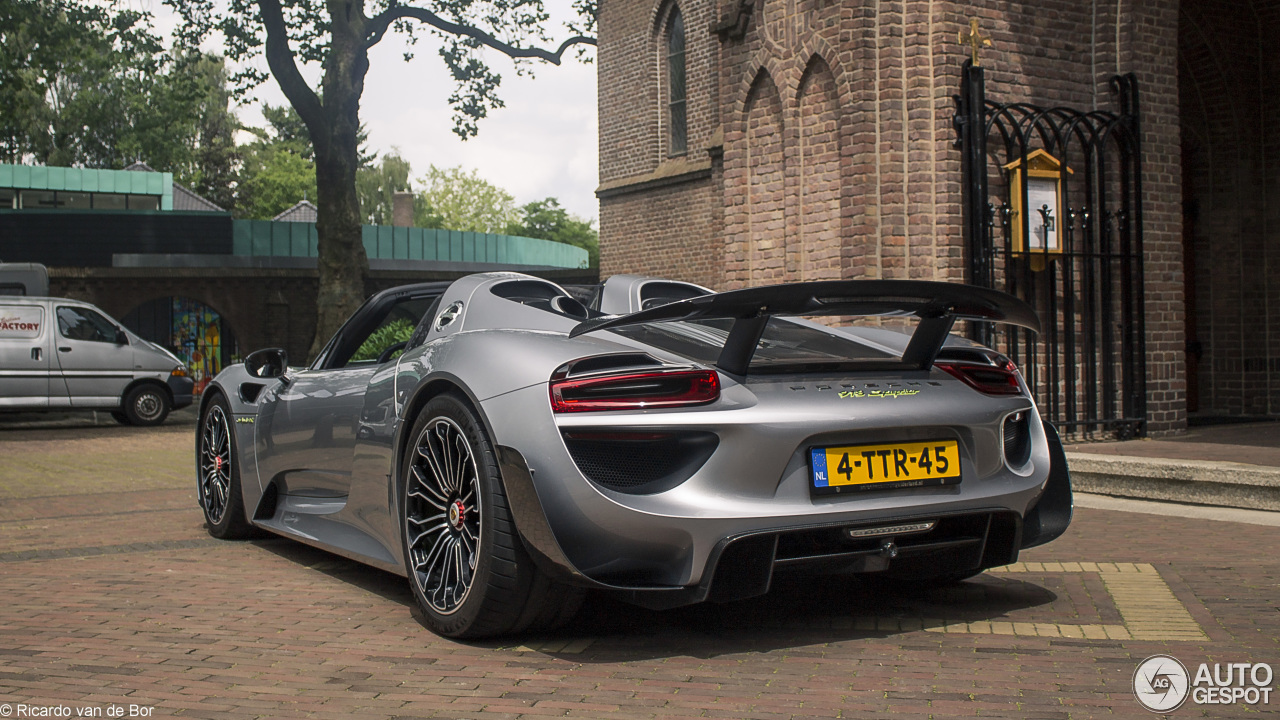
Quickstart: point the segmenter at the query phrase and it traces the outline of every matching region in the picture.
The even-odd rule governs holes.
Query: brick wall
[[[1157,433],[1185,427],[1177,46],[1177,0],[1136,3],[986,0],[962,4],[937,0],[845,2],[822,0],[683,0],[690,56],[690,151],[684,168],[708,168],[696,182],[654,184],[680,174],[661,148],[661,60],[655,33],[668,3],[603,1],[600,10],[601,271],[665,274],[727,288],[771,282],[835,277],[964,280],[966,263],[961,227],[960,157],[951,123],[964,51],[955,35],[975,16],[995,43],[982,55],[992,99],[1113,110],[1108,78],[1118,72],[1137,72],[1142,93],[1149,429]],[[719,20],[726,27],[746,14],[745,32],[700,32]],[[722,272],[718,274],[706,256],[719,250]],[[708,138],[706,151],[693,138]]]

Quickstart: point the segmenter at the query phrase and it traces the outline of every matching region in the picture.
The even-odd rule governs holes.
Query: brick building
[[[953,124],[966,50],[956,39],[974,17],[993,42],[981,55],[988,99],[1088,110],[1115,110],[1112,76],[1133,72],[1141,92],[1143,331],[1145,339],[1145,432],[1158,433],[1185,428],[1189,411],[1201,415],[1273,415],[1280,411],[1280,312],[1269,310],[1279,298],[1280,206],[1276,180],[1280,114],[1267,111],[1267,91],[1280,80],[1275,57],[1262,50],[1280,18],[1277,0],[1046,0],[1042,2],[888,0],[604,0],[600,6],[599,62],[601,273],[640,272],[676,277],[723,289],[785,281],[836,278],[909,278],[966,281],[970,274],[962,195],[962,158]],[[1008,191],[995,170],[990,200]]]

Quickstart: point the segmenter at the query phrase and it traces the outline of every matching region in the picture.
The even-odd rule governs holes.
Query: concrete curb
[[[1280,511],[1280,469],[1241,463],[1165,459],[1066,452],[1074,490],[1105,495],[1262,510]]]

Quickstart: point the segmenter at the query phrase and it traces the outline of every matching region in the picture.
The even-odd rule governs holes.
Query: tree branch
[[[266,31],[265,55],[271,70],[286,97],[315,137],[315,130],[323,126],[324,115],[321,102],[299,71],[292,51],[289,46],[288,32],[280,0],[256,0]]]
[[[455,35],[471,37],[486,46],[497,50],[513,58],[538,58],[556,65],[561,64],[562,56],[566,49],[577,44],[596,45],[596,39],[581,35],[566,39],[555,52],[537,48],[522,48],[514,46],[497,39],[485,31],[472,27],[451,22],[423,8],[404,6],[392,6],[370,20],[367,26],[366,47],[372,47],[381,40],[392,23],[402,19],[415,19],[444,32]]]

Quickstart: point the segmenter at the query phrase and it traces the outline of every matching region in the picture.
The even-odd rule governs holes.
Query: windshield
[[[866,344],[810,323],[775,317],[769,320],[749,367],[749,372],[783,372],[834,369],[870,362],[895,362],[901,358],[884,349]],[[666,322],[617,327],[612,332],[683,356],[700,363],[715,364],[728,337],[733,320],[729,319]]]

